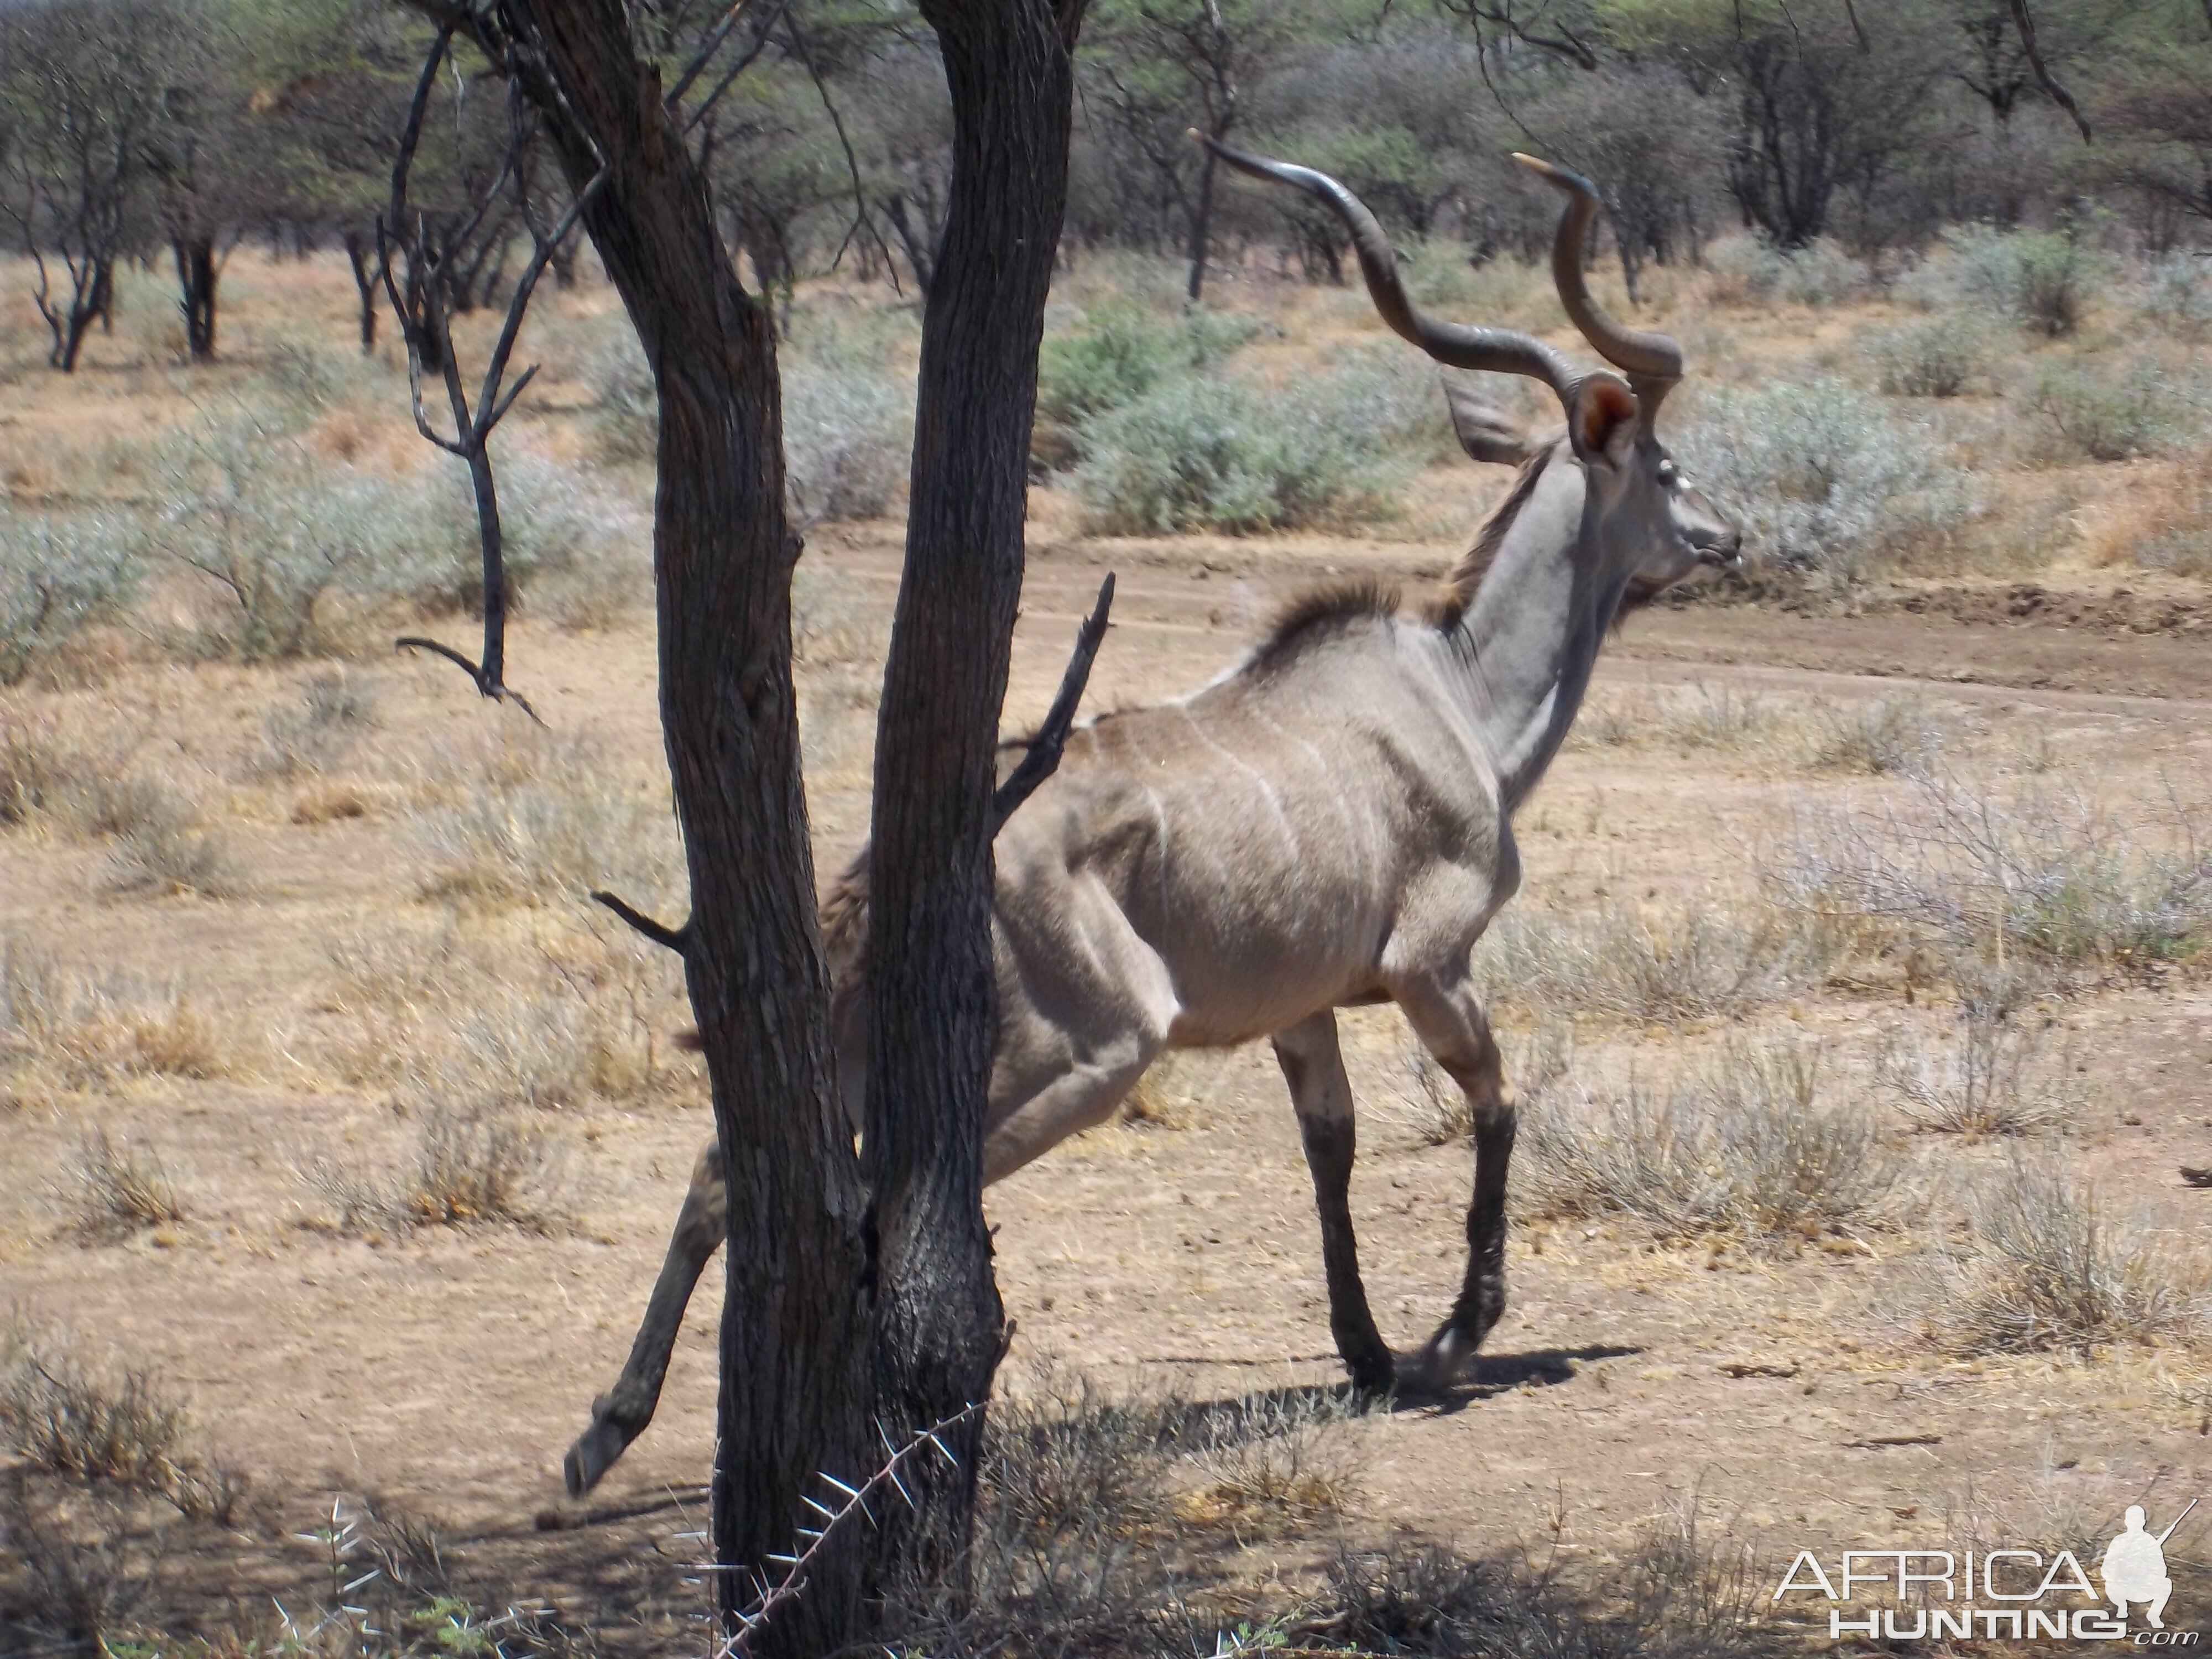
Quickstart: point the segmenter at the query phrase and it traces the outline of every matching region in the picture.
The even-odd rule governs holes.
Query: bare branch
[[[786,16],[786,30],[814,85],[845,156],[856,210],[854,230],[866,229],[889,265],[891,262],[890,252],[870,214],[858,159],[840,113],[800,31],[796,17]],[[853,232],[848,231],[846,240],[849,242]],[[841,259],[843,250],[842,245],[837,258]]]
[[[444,20],[422,70],[394,164],[389,207],[376,226],[382,284],[396,313],[407,350],[411,404],[418,430],[426,440],[467,465],[475,501],[482,554],[483,648],[474,661],[456,649],[417,635],[398,640],[397,648],[431,651],[463,668],[484,697],[514,702],[542,725],[531,703],[504,684],[504,642],[507,599],[502,527],[489,444],[491,433],[536,375],[534,364],[507,383],[507,370],[536,284],[609,173],[604,155],[592,179],[574,198],[549,235],[532,210],[526,155],[536,132],[523,93],[525,45],[511,40],[497,43],[497,57],[509,94],[509,143],[501,167],[457,234],[434,238],[427,222],[408,208],[409,181],[432,90],[457,28],[474,21],[466,15]],[[516,198],[516,214],[532,235],[532,254],[517,279],[500,332],[491,349],[473,410],[463,381],[445,301],[447,258],[474,233],[511,186]],[[453,422],[453,437],[441,435],[428,416],[422,386],[425,350],[435,356]],[[408,260],[406,294],[403,295],[389,252],[395,240]],[[485,30],[471,27],[470,37],[491,53]]]
[[[2042,89],[2070,116],[2085,143],[2093,142],[2090,126],[2071,94],[2052,75],[2039,49],[2034,21],[2027,0],[2010,0],[2011,12],[2019,31],[2025,53]]]
[[[689,922],[674,929],[636,910],[616,895],[605,890],[592,890],[589,896],[592,900],[605,908],[643,937],[682,956],[688,949],[690,937]]]
[[[1094,610],[1079,629],[1076,644],[1054,701],[1022,760],[994,795],[990,834],[993,838],[1018,808],[1056,770],[1091,667],[1106,629],[1115,585],[1114,574],[1109,573],[1103,582]]]
[[[510,702],[521,709],[533,722],[543,727],[547,725],[524,696],[502,684],[489,684],[483,667],[454,648],[425,636],[401,636],[394,641],[395,649],[427,650],[457,665],[467,674],[483,696],[499,701]]]
[[[788,8],[789,0],[780,0],[763,23],[752,45],[723,76],[714,88],[684,121],[683,130],[685,137],[712,112],[732,85],[763,52],[775,27]]]
[[[678,108],[684,95],[719,52],[747,4],[749,0],[732,0],[722,18],[679,76],[675,84],[664,97],[664,107],[672,112]]]

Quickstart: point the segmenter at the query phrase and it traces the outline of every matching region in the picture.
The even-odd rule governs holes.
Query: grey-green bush
[[[1225,358],[1251,337],[1259,325],[1247,317],[1194,310],[1175,319],[1163,318],[1146,307],[1123,299],[1086,311],[1080,325],[1066,333],[1048,334],[1040,350],[1036,444],[1041,459],[1061,465],[1073,459],[1078,425],[1134,402],[1171,377],[1201,370]]]
[[[2185,442],[2204,425],[2203,394],[2154,362],[2139,360],[2123,370],[2053,366],[2035,377],[2029,395],[2032,408],[2047,420],[2067,445],[2092,460],[2118,461],[2166,452]]]
[[[136,528],[117,514],[98,513],[58,517],[17,514],[0,501],[0,684],[16,684],[88,625],[127,605],[139,580],[142,538]]]
[[[1782,251],[1760,237],[1735,237],[1715,244],[1707,257],[1713,269],[1741,283],[1747,298],[1776,299],[1819,308],[1853,296],[1870,285],[1868,266],[1825,239],[1795,251]]]
[[[155,457],[166,507],[154,539],[159,550],[205,577],[228,604],[230,646],[244,660],[258,661],[310,655],[331,647],[323,625],[325,603],[336,592],[374,599],[451,589],[465,557],[463,535],[473,533],[473,512],[448,480],[404,481],[322,462],[283,424],[278,412],[241,407],[224,418],[204,421],[161,447]]]
[[[1970,515],[1974,505],[1966,478],[1942,458],[1936,435],[1925,422],[1897,415],[1882,400],[1836,379],[1705,392],[1678,431],[1676,453],[1692,459],[1703,482],[1741,516],[1750,547],[1775,564],[1835,588],[1848,588],[1866,580],[1883,556],[1899,551],[1915,539],[1948,531]]]
[[[2091,293],[2111,275],[2110,261],[2080,239],[2057,231],[1999,230],[1984,224],[1947,228],[1942,247],[1899,284],[1899,294],[1929,308],[1978,307],[1992,309],[2053,339],[2073,333],[2078,326]]]
[[[1886,801],[1806,808],[1790,854],[1775,866],[1775,892],[1788,906],[1828,921],[1879,923],[1935,939],[1963,952],[2031,957],[2059,967],[2100,963],[2129,967],[2186,957],[2212,936],[2212,861],[2196,824],[2180,813],[2165,831],[2124,821],[2094,799],[2053,790],[2002,790],[1932,765],[1904,775],[1904,792]]]
[[[1879,1218],[1903,1170],[1899,1153],[1858,1102],[1838,1099],[1824,1087],[1819,1051],[1802,1045],[1756,1048],[1738,1044],[1705,1066],[1662,1087],[1636,1081],[1610,1090],[1550,1090],[1524,1119],[1521,1142],[1533,1156],[1522,1188],[1543,1211],[1559,1215],[1626,1212],[1675,1237],[1717,1232],[1760,1238],[1804,1237]]]
[[[1987,373],[1992,343],[1989,329],[1976,317],[1946,317],[1923,320],[1869,336],[1863,347],[1875,368],[1882,391],[1894,395],[1934,398],[1955,398],[1971,390]]]
[[[1246,533],[1376,520],[1390,515],[1392,495],[1417,465],[1449,452],[1452,444],[1440,392],[1431,376],[1363,352],[1286,391],[1262,391],[1236,379],[1197,373],[1170,374],[1138,399],[1082,422],[1075,434],[1080,459],[1073,479],[1096,528],[1112,533],[1168,533],[1199,530]]]

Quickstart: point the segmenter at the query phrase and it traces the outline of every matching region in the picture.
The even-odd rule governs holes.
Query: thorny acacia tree
[[[955,134],[947,221],[925,313],[908,544],[879,726],[870,921],[871,1070],[863,1170],[836,1094],[799,760],[789,637],[790,576],[801,545],[786,515],[775,334],[768,305],[744,287],[716,231],[705,173],[685,138],[697,115],[684,101],[732,30],[717,27],[666,88],[626,0],[413,0],[440,28],[409,122],[413,132],[448,43],[464,40],[526,100],[560,161],[579,217],[623,298],[655,379],[660,410],[654,539],[662,718],[691,889],[691,918],[672,930],[623,913],[682,955],[707,1059],[731,1198],[713,1519],[723,1613],[733,1627],[790,1539],[805,1486],[818,1470],[856,1484],[878,1461],[878,1431],[958,1419],[953,1460],[909,1478],[910,1509],[885,1508],[873,1550],[857,1534],[814,1553],[810,1593],[748,1642],[756,1651],[825,1652],[865,1634],[877,1595],[949,1587],[956,1598],[972,1504],[980,1413],[1005,1342],[981,1206],[981,1129],[995,1023],[990,934],[993,834],[1052,763],[1089,658],[1080,651],[1043,738],[1003,788],[995,781],[998,729],[1023,567],[1027,458],[1043,309],[1064,203],[1079,0],[923,0],[944,60]],[[524,295],[520,293],[472,411],[447,350],[441,363],[461,454],[489,501],[486,438],[522,383],[503,378]],[[447,650],[487,696],[509,696],[490,603],[481,661]],[[443,331],[433,280],[409,295],[386,279],[411,337]],[[486,510],[487,601],[499,586],[495,504]],[[402,170],[386,233],[410,238]],[[560,229],[539,238],[533,277]]]

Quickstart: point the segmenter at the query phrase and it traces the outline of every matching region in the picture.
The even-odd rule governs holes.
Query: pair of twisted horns
[[[1567,404],[1582,376],[1554,347],[1521,331],[1449,323],[1427,316],[1407,295],[1389,242],[1372,213],[1342,184],[1320,171],[1247,153],[1193,132],[1218,158],[1245,173],[1291,185],[1328,205],[1349,231],[1371,297],[1389,326],[1443,366],[1525,375],[1544,382]],[[1589,343],[1626,376],[1648,425],[1663,398],[1683,373],[1681,348],[1667,335],[1628,329],[1607,313],[1589,295],[1583,275],[1583,252],[1588,227],[1600,204],[1595,189],[1583,176],[1517,152],[1513,158],[1570,198],[1555,234],[1553,264],[1555,284],[1565,309]]]

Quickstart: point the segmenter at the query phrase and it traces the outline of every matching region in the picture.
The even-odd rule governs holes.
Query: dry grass
[[[1952,970],[1960,981],[1960,1001],[1953,1026],[1942,1041],[1932,1044],[1924,1038],[1887,1046],[1876,1062],[1876,1080],[1891,1092],[1905,1116],[1921,1129],[1971,1136],[2018,1135],[2065,1129],[2081,1118],[2087,1103],[2086,1091],[2074,1084],[2065,1055],[2051,1064],[2045,1054],[2047,1024],[2031,1005],[2027,976],[1963,965]]]
[[[28,721],[11,714],[0,717],[0,828],[24,825],[58,803],[70,770],[64,750],[51,737],[33,728]]]
[[[630,1099],[647,1095],[685,1073],[672,1072],[659,1033],[684,1016],[681,971],[672,961],[608,923],[593,932],[556,927],[534,939],[505,943],[464,936],[456,916],[434,933],[394,927],[339,934],[328,948],[338,976],[325,1006],[343,1018],[345,1030],[325,1051],[337,1073],[353,1084],[397,1084],[493,1105],[542,1109],[568,1105],[586,1098]]]
[[[1943,745],[1940,730],[1924,699],[1910,694],[1843,704],[1823,703],[1816,707],[1810,722],[1807,760],[1814,769],[1872,776],[1917,774],[1936,763]]]
[[[21,1465],[88,1486],[108,1486],[161,1496],[188,1516],[206,1516],[227,1523],[246,1485],[241,1474],[194,1450],[187,1407],[149,1371],[135,1368],[116,1373],[88,1364],[57,1342],[35,1338],[19,1330],[10,1334],[8,1362],[0,1368],[0,1441]]]
[[[518,714],[490,741],[451,750],[425,773],[414,810],[416,829],[432,866],[422,884],[424,896],[489,908],[582,901],[591,890],[611,887],[648,909],[672,887],[678,865],[665,801],[621,781],[623,770],[603,743],[590,736],[556,734],[522,724]]]
[[[1523,1117],[1520,1144],[1531,1155],[1521,1189],[1537,1213],[1575,1216],[1618,1212],[1640,1218],[1668,1239],[1723,1234],[1773,1244],[1817,1238],[1887,1221],[1887,1205],[1904,1172],[1901,1157],[1876,1120],[1856,1102],[1838,1098],[1825,1079],[1823,1056],[1810,1046],[1736,1044],[1703,1067],[1662,1085],[1631,1079],[1620,1085],[1556,1088]]]
[[[200,805],[187,791],[160,775],[131,769],[125,755],[95,756],[33,738],[0,741],[0,787],[8,804],[0,821],[26,822],[46,815],[78,836],[111,842],[106,886],[112,894],[192,895],[214,900],[238,896],[248,889],[245,875],[221,829],[202,825]]]
[[[234,1047],[179,988],[143,988],[118,976],[96,976],[65,969],[53,954],[20,939],[0,940],[0,1085],[18,1093],[39,1082],[66,1090],[108,1086],[129,1078],[159,1075],[206,1079],[236,1070]]]
[[[1747,1548],[1714,1544],[1701,1528],[1693,1504],[1672,1509],[1648,1526],[1624,1559],[1592,1580],[1570,1577],[1554,1560],[1541,1566],[1471,1560],[1439,1544],[1403,1539],[1379,1551],[1341,1553],[1332,1565],[1320,1604],[1291,1623],[1287,1633],[1352,1651],[1422,1656],[1497,1656],[1498,1659],[1740,1659],[1789,1650],[1765,1613],[1759,1576]]]
[[[1940,1348],[1964,1353],[2050,1351],[2092,1352],[2112,1344],[2191,1340],[2202,1332],[2212,1307],[2212,1274],[2200,1253],[2176,1251],[2140,1216],[2117,1209],[2092,1186],[2055,1160],[2015,1156],[1971,1192],[1958,1237],[1943,1241],[1932,1258],[1929,1311],[1922,1325],[1925,1337]]]
[[[1357,1487],[1354,1463],[1338,1429],[1362,1413],[1349,1395],[1290,1390],[1251,1395],[1194,1413],[1184,1431],[1199,1483],[1178,1498],[1176,1512],[1188,1523],[1226,1528],[1240,1540],[1313,1522],[1346,1510]]]
[[[1787,722],[1787,712],[1779,703],[1751,687],[1723,681],[1716,684],[1699,680],[1684,690],[1664,692],[1643,685],[1592,700],[1582,711],[1569,738],[1570,745],[1619,748],[1664,747],[1683,754],[1730,752],[1755,747],[1775,737]]]
[[[1476,952],[1479,969],[1496,995],[1532,1009],[1590,1012],[1640,1023],[1679,1021],[1735,1015],[1820,986],[1844,952],[1847,936],[1814,913],[1778,907],[1750,907],[1710,902],[1693,907],[1664,904],[1615,908],[1596,915],[1509,909],[1494,922]]]
[[[1801,809],[1794,849],[1778,872],[1776,888],[1784,904],[1808,918],[1844,927],[1877,927],[1931,939],[1962,955],[2029,956],[2061,969],[2100,964],[2136,969],[2194,953],[2212,926],[2212,856],[2203,850],[2189,815],[2176,805],[2169,827],[2147,834],[2086,794],[2039,787],[2006,790],[1939,768],[1905,777],[1903,795]]]
[[[511,1113],[461,1107],[434,1097],[416,1110],[412,1155],[399,1169],[386,1175],[359,1162],[323,1157],[312,1159],[298,1171],[303,1184],[328,1207],[335,1231],[351,1235],[378,1235],[431,1225],[455,1227],[507,1226],[538,1233],[558,1231],[574,1220],[566,1201],[565,1151],[536,1127]]]
[[[1464,1091],[1419,1041],[1408,1036],[1399,1047],[1401,1087],[1395,1104],[1386,1103],[1383,1109],[1425,1146],[1444,1146],[1463,1141],[1473,1134],[1472,1115]],[[1558,1020],[1540,1020],[1524,1040],[1501,1039],[1509,1061],[1507,1074],[1509,1092],[1523,1103],[1539,1098],[1566,1079],[1573,1066],[1575,1036],[1571,1025]]]
[[[235,897],[248,890],[247,879],[226,837],[219,830],[196,828],[190,821],[144,823],[117,836],[110,860],[109,888],[114,893],[149,896],[191,896],[216,901]]]
[[[289,781],[325,772],[339,763],[376,722],[375,699],[367,683],[336,670],[315,674],[307,683],[299,704],[271,710],[264,718],[260,750],[249,758],[248,771],[256,777]]]
[[[165,1165],[150,1145],[112,1139],[103,1127],[85,1133],[71,1173],[80,1231],[88,1238],[110,1238],[185,1220],[187,1212]]]

